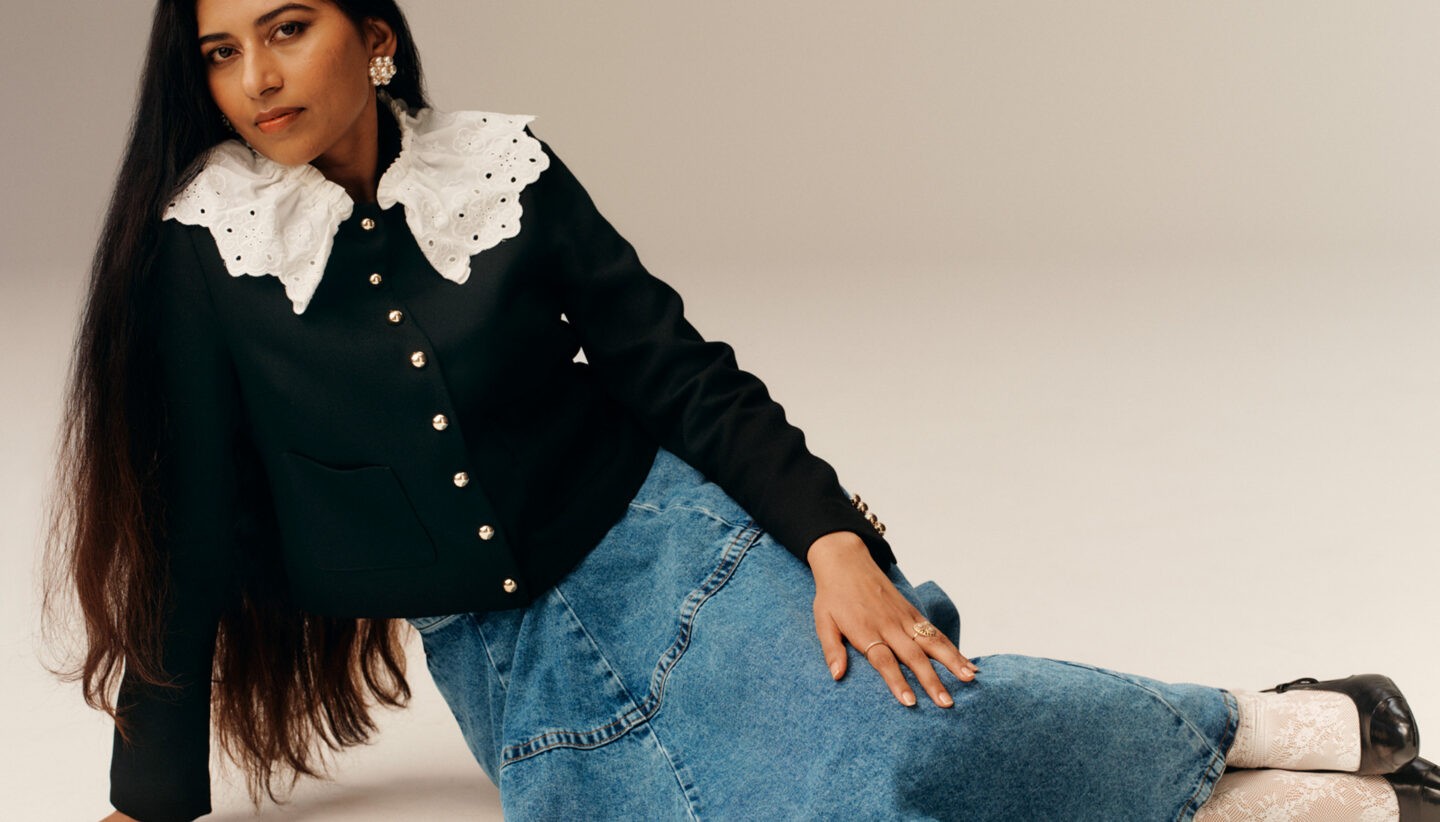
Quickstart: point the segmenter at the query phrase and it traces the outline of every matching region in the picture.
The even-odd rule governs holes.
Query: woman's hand
[[[845,672],[847,657],[842,638],[861,651],[903,705],[913,705],[917,702],[898,664],[904,662],[937,704],[947,708],[954,703],[929,661],[933,656],[961,680],[971,681],[978,670],[943,633],[916,637],[913,625],[926,619],[896,588],[886,574],[876,565],[863,541],[854,533],[844,531],[825,534],[813,543],[806,557],[817,583],[814,607],[817,634],[833,678],[839,680]]]
[[[101,820],[101,822],[137,822],[132,818],[119,811],[114,811],[114,812]]]

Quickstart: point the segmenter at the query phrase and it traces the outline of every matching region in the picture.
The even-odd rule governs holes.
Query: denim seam
[[[502,757],[509,756],[511,751],[521,751],[513,759],[507,760],[504,764],[542,752],[551,748],[564,746],[586,748],[598,747],[618,737],[639,721],[628,719],[640,711],[637,701],[601,650],[599,644],[576,613],[558,586],[554,592],[603,662],[610,677],[616,682],[624,697],[633,706],[605,725],[586,731],[547,731],[521,743],[509,746],[502,753]],[[612,734],[606,733],[618,725],[622,726]],[[568,737],[577,740],[572,744],[565,743]],[[540,746],[527,752],[523,749]],[[559,738],[558,741],[549,741],[552,737]]]
[[[424,628],[416,626],[411,621],[411,626],[415,628],[417,632],[423,635],[434,631],[452,622],[465,614],[463,612],[440,616],[435,622],[424,624]]]
[[[654,743],[664,756],[671,768],[671,772],[675,779],[677,787],[684,798],[687,817],[695,822],[699,822],[700,817],[695,810],[700,803],[696,787],[693,782],[689,782],[681,775],[681,767],[676,756],[672,754],[661,738],[658,728],[653,724],[648,724],[647,728]]]
[[[1231,692],[1220,688],[1227,710],[1226,728],[1219,747],[1215,751],[1195,790],[1182,808],[1176,822],[1189,822],[1199,807],[1195,802],[1207,785],[1213,789],[1214,782],[1223,775],[1225,754],[1228,750],[1238,730],[1238,702]]]
[[[1162,694],[1151,687],[1118,674],[1112,671],[1092,665],[1065,660],[1051,660],[1057,662],[1098,672],[1119,680],[1140,689],[1149,694],[1156,700],[1162,704],[1214,753],[1221,753],[1211,745],[1207,735],[1192,722],[1188,716],[1174,707]]]
[[[1066,660],[1053,659],[1053,661],[1101,673],[1128,683],[1150,694],[1168,709],[1202,741],[1213,753],[1197,787],[1181,810],[1177,820],[1183,822],[1193,813],[1192,805],[1206,785],[1218,779],[1219,773],[1214,774],[1217,762],[1223,765],[1224,755],[1238,726],[1238,704],[1224,690],[1220,688],[1227,711],[1226,729],[1219,747],[1212,746],[1207,736],[1185,715],[1176,709],[1159,693],[1152,688],[1109,670],[1093,665]]]
[[[764,532],[751,522],[736,534],[727,548],[720,563],[712,572],[711,577],[691,594],[681,608],[680,629],[678,636],[669,649],[665,652],[652,675],[650,693],[647,697],[647,703],[653,699],[657,706],[663,695],[664,684],[670,672],[688,647],[692,631],[692,625],[701,606],[729,580],[743,557]],[[742,539],[753,530],[754,535],[742,543]],[[737,545],[741,548],[731,553]]]
[[[507,675],[501,672],[484,631],[482,623],[477,620],[475,625],[475,629],[479,637],[486,654],[487,660],[495,674],[503,691],[508,695],[508,679]]]
[[[739,562],[763,532],[751,521],[737,531],[726,548],[720,562],[710,575],[687,599],[681,610],[680,635],[662,655],[656,671],[652,676],[650,692],[643,702],[623,712],[609,723],[586,731],[548,731],[502,749],[502,767],[557,747],[593,749],[614,740],[642,721],[648,720],[659,710],[664,681],[689,644],[691,623],[700,606],[730,578]],[[635,700],[602,652],[601,658],[633,704]],[[599,646],[577,616],[577,620],[598,651]],[[563,593],[557,589],[555,593],[563,599]]]
[[[681,503],[674,504],[662,508],[650,503],[639,503],[631,502],[628,507],[645,510],[654,513],[663,513],[670,510],[678,509],[695,511],[725,524],[730,527],[748,527],[748,524],[737,523],[706,507],[691,504]]]

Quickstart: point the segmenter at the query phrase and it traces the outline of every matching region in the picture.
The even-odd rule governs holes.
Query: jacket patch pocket
[[[382,464],[341,468],[328,465],[296,452],[283,452],[287,488],[277,494],[276,507],[288,550],[295,551],[319,568],[327,570],[370,570],[425,565],[434,562],[437,550],[391,468]]]

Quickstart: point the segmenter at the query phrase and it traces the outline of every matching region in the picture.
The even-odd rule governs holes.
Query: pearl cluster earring
[[[373,85],[378,87],[388,84],[397,71],[392,56],[377,56],[370,59],[369,74]]]
[[[223,113],[221,113],[220,118],[223,126],[228,130],[232,132],[237,132],[233,125]]]

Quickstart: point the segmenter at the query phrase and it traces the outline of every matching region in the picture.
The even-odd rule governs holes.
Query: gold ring
[[[917,638],[921,636],[930,637],[937,635],[938,631],[927,621],[916,622],[913,627],[915,631],[911,638]]]
[[[862,651],[862,655],[867,655],[870,648],[877,644],[884,644],[882,640],[877,639],[866,646],[864,650]]]

